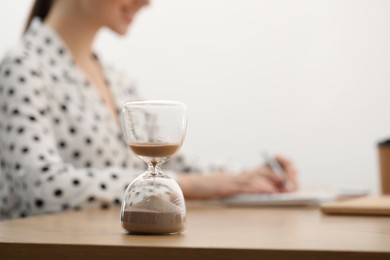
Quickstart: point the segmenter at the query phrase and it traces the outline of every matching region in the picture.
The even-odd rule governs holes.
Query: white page
[[[369,194],[369,190],[364,188],[357,188],[353,190],[349,188],[345,193],[345,189],[337,188],[338,189],[324,190],[303,190],[295,192],[288,193],[268,194],[245,194],[223,199],[219,201],[223,204],[234,206],[250,206],[273,205],[277,206],[290,205],[319,205],[327,202],[331,202],[336,200],[340,198],[351,197],[363,196]]]

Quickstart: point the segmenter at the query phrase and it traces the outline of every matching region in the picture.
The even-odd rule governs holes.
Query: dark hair
[[[33,4],[24,29],[24,32],[26,32],[30,25],[34,17],[38,17],[43,21],[47,16],[53,4],[54,0],[35,0],[34,4]]]

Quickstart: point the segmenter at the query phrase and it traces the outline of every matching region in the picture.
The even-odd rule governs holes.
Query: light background
[[[259,151],[267,148],[271,153],[282,152],[294,159],[300,171],[300,180],[303,186],[342,184],[358,184],[376,188],[378,181],[378,168],[376,143],[383,138],[390,136],[390,1],[368,0],[296,0],[292,1],[256,0],[154,0],[149,8],[141,13],[127,36],[120,38],[107,31],[100,34],[96,47],[99,54],[106,60],[129,73],[137,82],[143,96],[148,99],[168,99],[184,101],[189,107],[189,129],[183,150],[192,157],[204,160],[227,160],[249,168],[260,161]],[[16,43],[19,37],[32,1],[24,0],[0,1],[0,56]]]

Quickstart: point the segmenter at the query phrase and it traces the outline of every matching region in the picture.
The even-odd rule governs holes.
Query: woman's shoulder
[[[26,93],[31,91],[40,92],[45,92],[46,85],[40,83],[45,81],[45,77],[39,59],[34,54],[27,50],[24,46],[19,44],[7,52],[1,60],[0,65],[0,102],[3,102],[11,97],[16,98],[21,95],[10,95],[13,93]]]
[[[38,72],[40,70],[41,66],[39,58],[34,53],[30,51],[24,46],[24,42],[22,41],[7,52],[2,58],[0,64],[0,79],[3,80],[5,76],[9,76],[13,73],[14,74],[22,74],[28,71],[30,73],[34,74],[34,72]]]
[[[68,62],[67,58],[64,60],[60,60],[59,57],[66,56],[64,47],[61,42],[51,29],[46,26],[38,19],[34,19],[27,31],[22,36],[17,44],[5,54],[0,63],[0,68],[7,67],[11,67],[18,71],[29,70],[33,69],[42,71],[42,74],[48,74],[57,70],[58,66],[54,66],[57,64]]]

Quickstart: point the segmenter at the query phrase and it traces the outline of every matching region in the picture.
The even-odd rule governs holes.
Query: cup
[[[390,139],[378,143],[379,160],[380,168],[380,180],[381,192],[383,195],[388,194],[389,196],[390,192]]]

